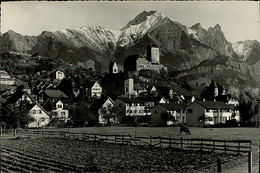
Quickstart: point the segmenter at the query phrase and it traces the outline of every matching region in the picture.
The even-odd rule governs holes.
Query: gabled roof
[[[67,95],[62,92],[63,91],[58,90],[45,90],[46,95],[51,98],[69,98],[66,96]]]
[[[109,66],[109,69],[111,69],[115,66],[113,65],[117,65],[116,62],[111,62]]]
[[[233,108],[233,105],[226,104],[223,102],[219,101],[213,102],[215,101],[196,101],[192,103],[196,103],[195,102],[199,104],[207,109],[229,109]]]
[[[114,106],[115,107],[118,109],[113,100],[109,97],[102,97],[99,99],[95,100],[95,101],[91,106],[90,108],[93,110],[97,111],[97,110],[101,108],[104,103],[108,100],[110,100]]]
[[[138,98],[131,98],[123,97],[119,97],[117,98],[125,103],[144,103],[144,101],[143,101]]]
[[[86,89],[87,88],[90,89],[97,83],[101,88],[101,86],[98,81],[92,81],[85,84]]]
[[[48,112],[39,104],[37,103],[33,103],[35,104],[29,104],[30,109],[28,110],[30,110],[35,106],[37,105],[39,108],[49,116]]]
[[[158,105],[161,105],[166,108],[166,109],[171,111],[182,110],[186,107],[186,104],[181,103],[177,104],[179,103],[161,103]]]

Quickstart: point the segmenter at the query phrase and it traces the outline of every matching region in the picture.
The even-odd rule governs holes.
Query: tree
[[[23,128],[28,127],[29,122],[33,122],[33,118],[30,116],[28,107],[29,103],[27,101],[23,101],[16,105],[15,103],[11,103],[4,106],[1,111],[1,115],[0,117],[2,122],[6,123],[6,125],[14,129],[14,135],[16,135],[16,130],[18,127],[22,127]]]
[[[246,88],[240,92],[239,99],[239,103],[240,103],[238,107],[241,115],[242,123],[243,124],[251,123],[255,123],[255,124],[259,122],[260,104],[260,89]]]
[[[72,80],[69,78],[63,78],[60,83],[59,85],[59,89],[63,92],[69,97],[71,97],[69,98],[73,97],[73,88],[74,88]]]
[[[119,121],[118,118],[119,120],[118,112],[117,108],[113,106],[109,106],[107,107],[102,107],[100,110],[101,117],[105,119],[106,125],[111,125],[111,119],[114,119],[114,122],[118,122]]]

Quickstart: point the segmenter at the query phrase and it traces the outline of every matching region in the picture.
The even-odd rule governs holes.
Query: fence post
[[[217,172],[221,172],[222,171],[221,168],[221,161],[218,157],[217,164]]]
[[[200,150],[202,151],[203,147],[203,139],[201,137],[201,146]]]
[[[241,142],[239,140],[238,152],[238,156],[240,154],[240,150]]]
[[[226,140],[224,140],[224,145],[225,153],[226,155],[227,148],[226,144]]]
[[[252,146],[251,145],[252,141],[250,141],[250,143],[248,155],[248,172],[251,173],[252,171]]]

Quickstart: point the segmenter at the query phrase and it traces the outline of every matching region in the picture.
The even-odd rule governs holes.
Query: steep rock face
[[[232,86],[239,87],[237,86],[244,87],[248,87],[246,86],[255,87],[259,87],[259,82],[254,76],[255,71],[252,71],[251,67],[249,66],[244,62],[237,62],[233,59],[227,56],[218,55],[220,56],[218,56],[212,60],[206,60],[202,62],[198,65],[186,70],[181,71],[174,76],[178,79],[182,79],[186,81],[193,81],[191,80],[198,81],[202,79],[208,81],[212,79],[214,79],[220,83],[227,87]]]
[[[105,67],[109,61],[113,58],[113,53],[115,49],[116,43],[115,36],[112,32],[101,27],[86,27],[88,28],[72,29],[61,30],[54,32],[50,32],[44,31],[38,38],[39,40],[36,46],[32,49],[31,53],[38,53],[43,56],[47,56],[60,58],[72,63],[87,61],[91,60],[97,62],[96,67],[99,70]]]
[[[260,60],[260,45],[258,41],[256,40],[246,40],[244,41],[239,41],[233,44],[232,46],[234,50],[243,60],[248,62],[248,64],[253,64]]]
[[[188,32],[190,35],[190,36],[199,41],[209,46],[214,49],[219,53],[223,55],[229,55],[231,58],[235,53],[231,43],[227,41],[224,34],[221,29],[220,25],[216,25],[212,28],[213,27],[209,27],[208,30],[207,30],[203,28],[202,27],[200,23],[198,23],[192,26],[193,27],[188,28]]]
[[[214,58],[218,53],[210,47],[190,37],[187,33],[188,32],[187,27],[184,26],[159,13],[151,13],[153,14],[143,12],[137,16],[139,18],[143,20],[135,19],[129,22],[132,24],[127,24],[123,29],[117,43],[118,46],[115,55],[119,63],[122,63],[124,58],[130,54],[138,54],[145,55],[146,45],[149,43],[154,43],[158,45],[160,49],[160,59],[161,63],[167,65],[170,70],[182,69],[186,69],[191,67],[206,59],[210,59]],[[136,23],[132,22],[134,21],[139,21]],[[145,16],[141,15],[145,13]]]
[[[30,50],[36,45],[37,41],[37,37],[35,36],[24,36],[11,30],[7,31],[9,32],[4,33],[1,37],[1,43],[0,50],[2,53],[5,52],[11,51],[18,52],[22,52],[26,53],[29,49]]]

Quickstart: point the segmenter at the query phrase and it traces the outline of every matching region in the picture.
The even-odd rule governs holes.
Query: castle
[[[165,65],[160,64],[160,58],[159,49],[157,45],[153,44],[148,44],[147,47],[146,59],[145,57],[141,57],[138,55],[131,55],[126,58],[124,62],[124,72],[131,71],[150,70],[154,70],[160,72],[160,70],[164,70],[167,71],[167,67],[163,66]]]

